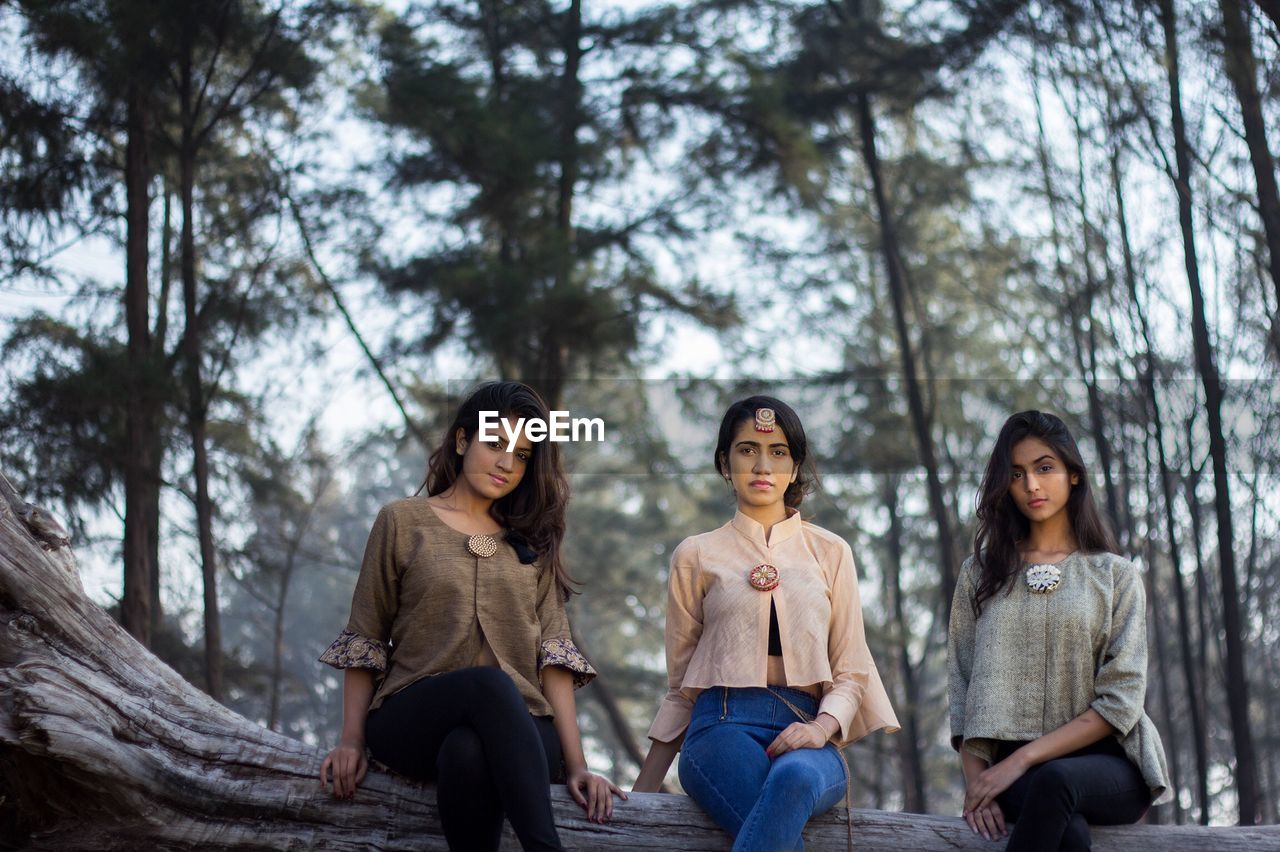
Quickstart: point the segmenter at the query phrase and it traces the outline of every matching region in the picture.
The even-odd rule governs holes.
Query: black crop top
[[[768,655],[773,656],[781,656],[782,654],[779,623],[777,618],[776,607],[771,599],[771,609],[768,642]]]

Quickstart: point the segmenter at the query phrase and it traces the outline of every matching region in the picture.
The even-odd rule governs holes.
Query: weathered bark
[[[1226,648],[1227,699],[1237,766],[1235,774],[1241,824],[1250,825],[1256,821],[1259,810],[1257,765],[1249,716],[1248,680],[1246,676],[1244,631],[1236,571],[1227,452],[1222,414],[1223,391],[1209,334],[1195,244],[1189,146],[1182,112],[1176,19],[1173,0],[1159,0],[1160,16],[1165,38],[1165,64],[1170,92],[1171,118],[1177,173],[1175,178],[1185,266],[1190,290],[1192,331],[1196,367],[1205,392],[1205,408],[1214,478],[1219,567]]]
[[[1247,12],[1241,0],[1218,0],[1223,19],[1224,65],[1240,106],[1245,138],[1254,172],[1258,199],[1258,212],[1261,218],[1269,257],[1269,268],[1277,298],[1277,311],[1273,333],[1273,345],[1280,356],[1280,190],[1277,186],[1274,161],[1270,151],[1257,80],[1257,68]]]
[[[861,92],[854,97],[862,157],[870,178],[875,202],[883,255],[893,310],[893,316],[909,410],[918,452],[926,473],[928,497],[935,524],[938,562],[941,574],[944,621],[948,618],[954,593],[957,562],[949,512],[940,476],[931,423],[926,413],[906,312],[906,288],[903,263],[892,209],[884,182],[877,147],[877,131],[869,93]]]
[[[84,594],[70,550],[45,551],[14,512],[17,496],[0,475],[0,789],[15,820],[5,819],[0,843],[32,849],[444,849],[433,790],[383,771],[371,771],[353,801],[334,801],[317,783],[322,752],[255,724],[233,713],[187,682],[144,649]],[[728,838],[685,796],[639,793],[615,807],[614,820],[605,826],[587,822],[562,787],[552,791],[556,819],[566,848],[727,850]],[[985,850],[990,847],[958,818],[837,809],[809,823],[804,839],[814,849],[844,848],[848,814],[860,850]],[[1137,826],[1094,830],[1094,849],[1132,852],[1280,850],[1280,828],[1176,828]],[[517,848],[508,831],[504,848]]]

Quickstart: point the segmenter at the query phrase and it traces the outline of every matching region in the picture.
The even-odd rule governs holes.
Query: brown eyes
[[[498,440],[485,442],[485,445],[495,451],[500,453],[505,451],[504,445]],[[515,453],[516,458],[523,462],[527,463],[532,459],[532,452],[522,450]]]

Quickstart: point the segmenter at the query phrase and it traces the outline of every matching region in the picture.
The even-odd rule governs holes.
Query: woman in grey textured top
[[[1010,835],[1007,850],[1089,850],[1089,825],[1137,822],[1152,802],[1165,796],[1167,777],[1159,734],[1144,711],[1147,658],[1143,583],[1136,565],[1118,555],[1118,544],[1096,506],[1080,452],[1061,418],[1029,410],[1010,417],[1000,432],[981,486],[974,554],[963,566],[952,607],[948,649],[952,745],[960,751],[966,786],[964,817],[974,831],[991,840]],[[1010,833],[1005,819],[1016,822]]]

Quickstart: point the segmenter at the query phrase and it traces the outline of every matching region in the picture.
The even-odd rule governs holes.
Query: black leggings
[[[1098,743],[1031,768],[997,799],[1007,819],[1016,821],[1005,852],[1034,852],[1058,850],[1062,852],[1087,852],[1091,843],[1089,824],[1110,825],[1135,823],[1150,805],[1151,791],[1136,766],[1130,761],[1115,738],[1108,737]],[[1005,743],[997,755],[1002,760],[1021,743]]]
[[[532,717],[513,680],[497,667],[474,667],[423,678],[386,699],[366,721],[366,739],[374,758],[400,774],[437,783],[437,801],[444,834],[451,850],[498,850],[504,812],[524,850],[562,850],[551,812],[549,784],[562,778],[560,742],[549,717]]]

